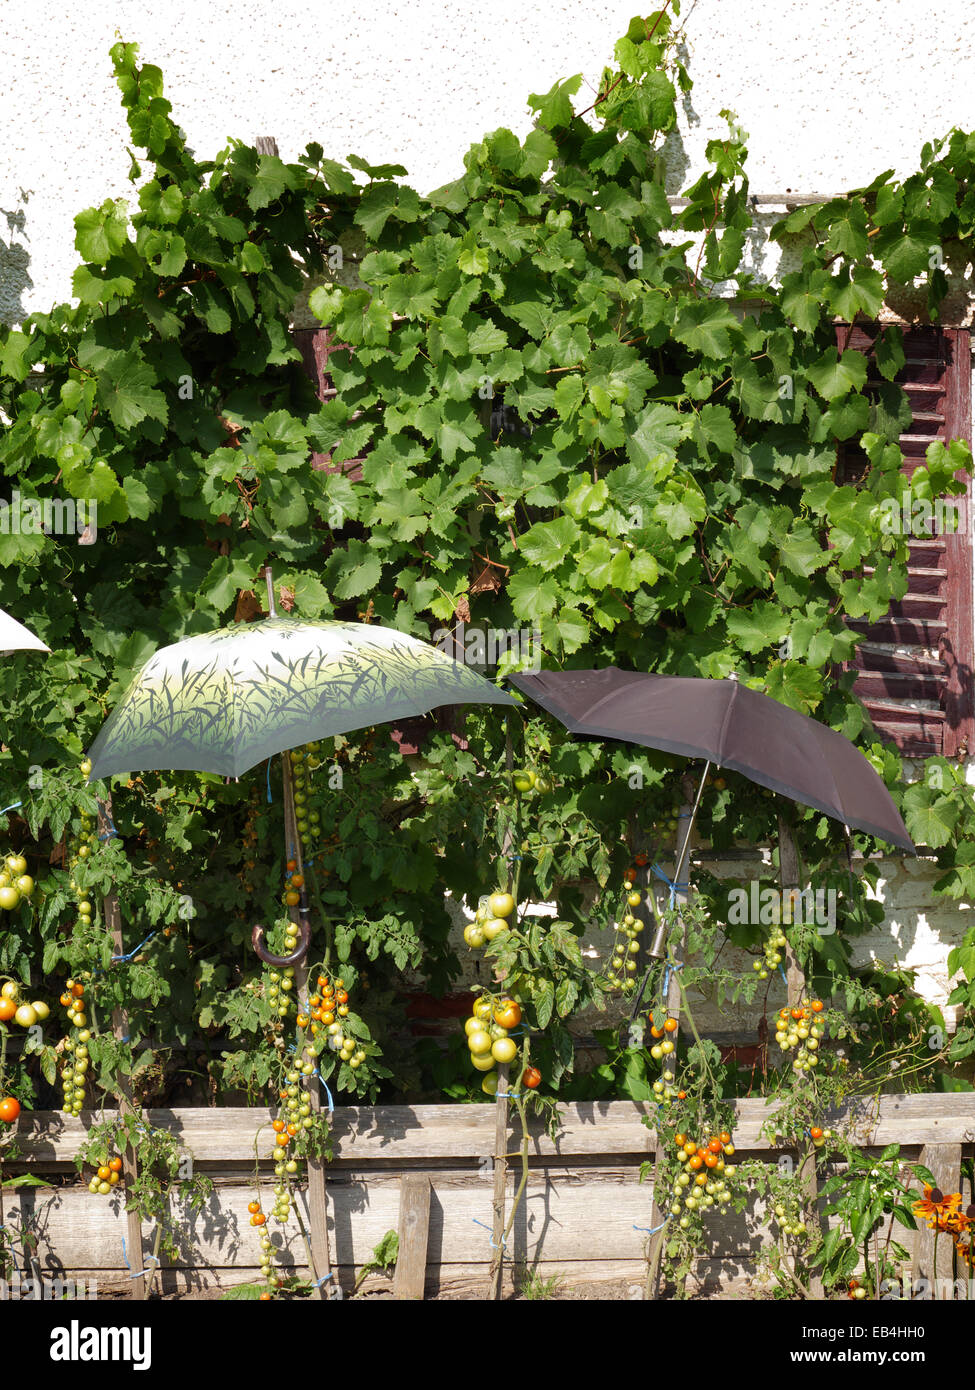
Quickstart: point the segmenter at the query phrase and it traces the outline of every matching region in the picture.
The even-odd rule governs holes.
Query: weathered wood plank
[[[936,1237],[936,1233],[920,1222],[914,1237],[914,1277],[931,1281],[938,1279],[950,1280],[952,1276],[953,1238],[945,1232]],[[920,1163],[929,1169],[937,1186],[945,1195],[961,1191],[961,1143],[931,1143],[922,1148]]]
[[[431,1202],[430,1178],[423,1174],[409,1174],[401,1180],[399,1219],[397,1228],[399,1238],[398,1255],[394,1279],[394,1297],[400,1300],[422,1300],[425,1290]]]
[[[335,1159],[329,1171],[360,1166],[394,1167],[401,1162],[468,1161],[472,1167],[489,1166],[494,1153],[495,1115],[493,1104],[466,1106],[421,1106],[337,1107],[334,1115]],[[889,1096],[829,1113],[827,1123],[837,1127],[848,1120],[854,1125],[856,1141],[864,1147],[948,1143],[975,1144],[975,1093]],[[641,1123],[651,1106],[623,1101],[571,1104],[562,1109],[562,1130],[554,1143],[533,1124],[532,1158],[551,1160],[600,1156],[640,1159],[650,1156],[655,1133]],[[176,1134],[201,1166],[247,1162],[253,1152],[253,1136],[258,1126],[274,1117],[271,1109],[259,1108],[189,1108],[144,1111],[145,1122]],[[22,1112],[16,1135],[23,1163],[38,1171],[73,1160],[98,1114],[86,1111],[76,1120],[57,1111]],[[774,1147],[759,1132],[772,1111],[761,1099],[740,1101],[735,1105],[734,1141],[739,1151],[767,1151]]]

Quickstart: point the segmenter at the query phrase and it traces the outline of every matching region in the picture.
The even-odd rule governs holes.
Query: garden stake
[[[509,1068],[507,1063],[499,1063],[497,1097],[495,1104],[496,1129],[495,1134],[492,1251],[492,1259],[490,1268],[491,1298],[496,1301],[501,1297],[507,1175],[507,1151]],[[502,840],[502,854],[505,860],[508,892],[515,884],[516,912],[518,874],[512,875],[511,847],[514,842],[517,819],[517,802],[508,820]],[[509,711],[506,716],[506,737],[505,762],[509,785],[513,770],[513,714]]]
[[[786,891],[799,888],[800,872],[799,853],[791,824],[781,812],[778,817],[779,847],[779,878],[784,902]],[[818,1197],[818,1184],[814,1151],[807,1142],[807,1152],[802,1156],[798,1175],[806,1208],[805,1216],[810,1225],[819,1230]],[[790,1008],[800,1003],[804,998],[806,987],[805,976],[790,942],[786,948],[787,1002]],[[822,1299],[824,1295],[821,1275],[812,1271],[809,1280],[809,1294],[814,1299]]]
[[[706,764],[695,798],[693,777],[688,771],[681,779],[683,799],[675,841],[675,857],[673,903],[679,914],[689,895],[687,887],[681,888],[684,864],[689,861],[689,850],[694,818],[710,764]],[[658,1296],[658,1280],[666,1232],[665,1225],[668,1215],[658,1200],[658,1172],[666,1147],[659,1133],[659,1126],[655,1124],[653,1190],[650,1224],[655,1233],[649,1238],[647,1281],[645,1293],[648,1300],[655,1300]],[[678,970],[671,970],[666,1005],[668,1016],[679,1019],[681,1006],[681,985]],[[679,915],[680,937],[675,949],[668,952],[671,957],[683,960],[686,948],[687,930],[683,917]],[[676,1051],[662,1062],[663,1071],[677,1055]],[[686,819],[687,826],[681,845],[681,821]],[[676,1048],[679,1035],[676,1031],[672,1036]]]
[[[148,1294],[143,1253],[141,1220],[137,1212],[131,1208],[126,1192],[126,1213],[127,1245],[132,1252],[132,1259],[144,1272],[133,1281],[133,1298],[144,1301]],[[112,941],[114,955],[122,956],[123,948],[120,910],[116,893],[111,891],[104,896],[103,907],[106,929]],[[140,1111],[134,1102],[127,1078],[117,1073],[119,1109],[122,1116],[137,1115]],[[111,793],[103,799],[98,798],[98,836],[106,836],[113,827]],[[112,1017],[113,1037],[118,1041],[128,1036],[127,1017],[122,1009],[114,1009]],[[127,1143],[124,1160],[127,1179],[135,1179],[138,1173],[137,1156],[134,1146]]]
[[[308,1197],[310,1240],[306,1236],[306,1247],[317,1296],[324,1302],[328,1296],[325,1285],[331,1270],[327,1218],[326,1179],[323,1159],[316,1155],[307,1158]],[[282,755],[283,795],[287,857],[296,860],[297,871],[303,875],[300,836],[297,829],[290,758],[287,752]],[[305,955],[295,966],[295,981],[300,1011],[308,1012],[308,967]],[[288,907],[288,914],[292,921],[308,923],[307,899],[303,889],[301,903],[298,907]],[[317,1084],[308,1089],[309,1103],[316,1114],[321,1112],[321,1088]],[[296,1057],[304,1043],[304,1030],[299,1030],[296,1046]],[[296,1202],[295,1209],[300,1229],[304,1235],[304,1227]]]

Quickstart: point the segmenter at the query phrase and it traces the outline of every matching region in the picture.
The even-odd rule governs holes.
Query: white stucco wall
[[[75,212],[111,197],[130,197],[125,122],[107,51],[118,37],[141,44],[142,59],[161,65],[176,115],[198,153],[210,156],[231,137],[275,136],[286,159],[318,139],[332,158],[355,152],[375,162],[402,162],[418,190],[427,191],[458,175],[466,148],[486,131],[505,124],[523,135],[531,127],[526,97],[581,69],[592,86],[638,5],[637,0],[549,0],[545,3],[419,0],[173,0],[162,6],[130,0],[91,0],[77,8],[52,0],[2,0],[0,15],[0,319],[12,322],[70,296]],[[970,0],[943,0],[934,10],[903,0],[686,0],[682,17],[694,90],[685,101],[681,130],[668,141],[669,192],[677,193],[701,166],[705,142],[725,129],[719,110],[730,107],[748,133],[753,192],[836,192],[862,184],[887,167],[904,174],[915,168],[921,144],[956,125],[975,130],[975,9]],[[946,902],[930,907],[930,867],[904,865],[891,876],[889,922],[856,950],[919,966],[925,994],[945,999],[945,954],[966,926],[966,911]]]
[[[0,317],[9,320],[68,296],[74,261],[72,215],[110,196],[127,196],[126,128],[107,52],[118,36],[140,43],[143,58],[161,66],[178,117],[198,153],[213,153],[231,136],[275,135],[285,157],[293,157],[313,138],[339,159],[353,151],[377,162],[401,161],[423,192],[457,175],[466,148],[486,131],[504,124],[523,134],[530,128],[525,97],[581,70],[592,84],[638,5],[637,0],[551,0],[547,3],[416,0],[172,0],[161,6],[130,0],[94,0],[75,8],[54,0],[3,0],[0,10],[0,285]],[[923,142],[956,124],[975,129],[975,8],[966,0],[945,0],[932,11],[911,0],[739,0],[687,0],[682,15],[694,88],[686,102],[683,131],[668,144],[672,192],[700,162],[706,139],[724,129],[719,109],[732,108],[750,134],[752,190],[836,191],[862,183],[890,165],[908,173]]]

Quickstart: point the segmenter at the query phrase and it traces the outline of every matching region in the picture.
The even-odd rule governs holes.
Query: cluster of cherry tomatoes
[[[511,1030],[518,1027],[522,1019],[521,1004],[510,998],[491,999],[483,996],[474,1003],[472,1016],[464,1024],[472,1064],[477,1071],[484,1073],[481,1086],[485,1094],[496,1095],[499,1077],[496,1068],[498,1063],[511,1064],[518,1055],[518,1046],[509,1035]],[[531,1089],[539,1084],[541,1077],[534,1068],[526,1068],[526,1075],[531,1073],[531,1080],[522,1082]]]
[[[294,967],[283,967],[280,971],[273,969],[268,972],[267,978],[266,995],[272,1010],[282,1021],[286,1018],[294,1003],[292,996],[294,989]]]
[[[367,1058],[366,1050],[357,1044],[354,1038],[345,1034],[342,1020],[348,1018],[350,1010],[348,990],[343,979],[339,978],[332,982],[327,975],[319,975],[317,981],[318,992],[309,998],[309,1010],[307,1014],[299,1013],[297,1023],[299,1028],[309,1027],[313,1037],[325,1032],[328,1047],[353,1070],[357,1070]]]
[[[656,1023],[653,1011],[648,1014],[651,1036],[653,1040],[650,1050],[652,1058],[656,1061],[663,1061],[673,1055],[675,1051],[674,1035],[676,1035],[679,1025],[677,1019],[672,1017],[665,1017],[662,1024]],[[665,1062],[665,1067],[659,1079],[653,1083],[652,1089],[659,1102],[668,1107],[676,1100],[686,1099],[686,1091],[676,1089],[674,1072],[670,1068],[670,1064]]]
[[[777,923],[772,928],[764,944],[762,959],[753,962],[753,969],[757,974],[760,980],[768,979],[771,972],[779,967],[783,958],[782,954],[789,942]]]
[[[515,791],[521,795],[529,795],[533,793],[544,794],[552,790],[552,782],[547,776],[538,773],[532,769],[519,769],[513,773],[513,784]]]
[[[310,842],[318,841],[321,834],[321,813],[310,800],[313,794],[311,774],[321,766],[320,742],[315,741],[290,751],[289,755],[291,766],[296,824],[303,851],[307,850]]]
[[[61,1070],[63,1105],[64,1112],[76,1116],[81,1114],[86,1093],[86,1078],[89,1067],[89,1056],[88,1045],[91,1035],[85,1010],[85,984],[80,980],[69,979],[59,1001],[66,1012],[67,1021],[74,1031],[64,1040],[64,1063]]]
[[[645,923],[634,915],[634,910],[643,903],[643,895],[636,886],[638,867],[630,867],[624,873],[624,897],[623,910],[616,932],[608,977],[610,983],[628,991],[634,988],[634,978],[638,968],[637,957],[640,948],[639,937],[644,930]],[[645,863],[645,856],[640,856]]]
[[[509,928],[516,906],[513,896],[508,891],[499,891],[480,899],[474,919],[464,930],[464,940],[469,947],[479,949],[485,947],[498,936]]]
[[[12,1022],[21,1027],[28,1028],[47,1019],[51,1010],[45,1002],[38,1000],[28,1002],[21,998],[21,985],[13,979],[6,979],[0,989],[0,1022]]]
[[[797,1049],[792,1065],[794,1070],[800,1072],[813,1069],[818,1065],[820,1042],[826,1034],[825,1024],[819,1019],[824,1007],[822,1001],[817,999],[809,1002],[781,1008],[775,1021],[775,1040],[783,1051],[788,1052]]]
[[[89,1190],[92,1194],[107,1195],[121,1182],[123,1165],[121,1157],[116,1156],[110,1158],[104,1163],[98,1166],[95,1174],[89,1182]]]
[[[299,906],[301,899],[301,891],[304,887],[305,881],[304,875],[299,871],[297,861],[293,859],[289,859],[286,864],[286,874],[285,887],[282,900],[285,906],[290,909]],[[285,929],[285,954],[291,954],[297,947],[300,934],[300,926],[289,919]]]
[[[30,900],[34,890],[34,881],[27,873],[27,860],[21,855],[7,854],[3,861],[3,866],[0,870],[0,909],[15,910],[23,900]]]
[[[808,1233],[797,1204],[794,1200],[784,1201],[780,1199],[774,1204],[773,1213],[779,1225],[783,1235],[800,1241],[805,1239]]]
[[[719,1134],[699,1143],[685,1134],[677,1133],[674,1137],[678,1160],[682,1169],[673,1184],[670,1211],[683,1230],[691,1224],[691,1213],[716,1207],[721,1214],[727,1213],[733,1193],[727,1183],[736,1173],[736,1166],[725,1161],[735,1153],[730,1132],[724,1129]]]

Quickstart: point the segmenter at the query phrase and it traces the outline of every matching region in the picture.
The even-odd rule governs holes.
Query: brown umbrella
[[[884,783],[862,753],[843,735],[734,680],[717,680],[654,675],[611,668],[600,670],[547,672],[509,676],[510,682],[579,735],[622,740],[693,758],[701,758],[738,772],[766,788],[915,854],[916,849]]]

